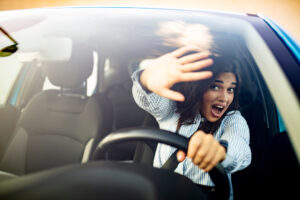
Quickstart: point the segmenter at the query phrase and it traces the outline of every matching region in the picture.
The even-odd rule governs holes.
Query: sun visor
[[[29,43],[23,42],[18,45],[19,49],[16,54],[17,54],[18,60],[21,62],[30,62],[35,60],[40,61],[46,62],[49,61],[66,61],[70,60],[71,55],[72,51],[72,41],[70,38],[64,37],[45,37],[47,38],[36,39],[34,43]]]

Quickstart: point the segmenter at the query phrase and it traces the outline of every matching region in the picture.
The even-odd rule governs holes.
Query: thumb
[[[157,94],[161,96],[165,97],[174,101],[178,101],[182,102],[186,99],[185,98],[180,92],[178,92],[168,89],[164,89],[162,90],[158,93]]]
[[[176,155],[178,162],[181,162],[185,159],[186,155],[183,151],[179,150]]]

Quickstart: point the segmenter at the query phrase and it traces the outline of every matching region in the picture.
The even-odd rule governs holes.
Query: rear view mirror
[[[9,56],[14,53],[18,50],[18,46],[17,48],[18,43],[2,28],[0,26],[0,31],[10,39],[14,44],[9,46],[7,46],[1,49],[0,52],[0,57],[5,57]]]

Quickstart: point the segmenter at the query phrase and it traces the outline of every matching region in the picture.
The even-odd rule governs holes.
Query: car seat
[[[44,67],[45,73],[53,85],[60,87],[60,90],[45,90],[35,95],[28,103],[20,115],[12,138],[0,164],[0,169],[4,171],[20,175],[60,166],[72,163],[78,163],[87,161],[92,151],[94,139],[99,140],[105,135],[111,131],[112,116],[104,110],[111,106],[110,102],[103,96],[98,94],[91,97],[87,97],[86,92],[86,80],[91,75],[93,68],[93,57],[92,52],[80,45],[78,48],[74,48],[69,62],[65,61],[55,62],[47,62]]]
[[[136,105],[133,98],[131,93],[131,89],[130,89],[124,85],[115,85],[107,91],[108,97],[112,103],[113,107],[114,118],[113,122],[113,126],[112,130],[116,130],[124,128],[135,127],[141,126],[147,113]],[[120,144],[115,146],[108,151],[109,159],[118,160],[133,160],[133,158],[137,142],[127,142],[129,143]]]
[[[112,105],[113,120],[112,131],[125,128],[132,128],[136,127],[143,126],[146,118],[150,117],[148,113],[139,107],[135,102],[132,95],[132,84],[131,75],[133,72],[131,69],[131,65],[127,69],[125,62],[120,61],[117,59],[110,59],[109,67],[103,63],[103,67],[99,69],[102,83],[99,86],[99,90],[102,94],[108,98]],[[111,160],[128,161],[133,161],[137,145],[137,142],[128,142],[116,145],[115,145],[106,152],[106,158]]]

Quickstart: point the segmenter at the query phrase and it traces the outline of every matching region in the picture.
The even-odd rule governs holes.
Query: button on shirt
[[[230,199],[232,199],[233,194],[231,180],[231,173],[245,168],[251,163],[251,153],[249,145],[250,135],[248,126],[246,120],[241,115],[239,111],[231,111],[223,119],[218,129],[214,134],[215,140],[226,140],[228,143],[228,147],[226,157],[221,163],[228,175],[230,183],[231,191]],[[158,122],[160,129],[176,132],[178,120],[180,116],[176,111],[176,102],[153,93],[148,92],[144,90],[139,81],[139,77],[142,70],[136,72],[132,75],[133,85],[133,96],[137,104],[143,109],[151,114]],[[188,157],[183,162],[179,163],[175,171],[176,172],[190,178],[194,183],[209,186],[214,186],[214,185],[208,174],[197,166],[196,167]],[[154,158],[153,166],[160,168],[168,159],[176,149],[168,145],[158,144]],[[190,138],[197,130],[201,122],[202,118],[200,114],[197,114],[193,124],[187,125],[182,125],[178,133],[183,136]]]

